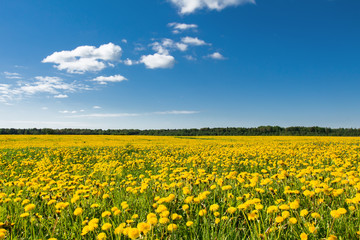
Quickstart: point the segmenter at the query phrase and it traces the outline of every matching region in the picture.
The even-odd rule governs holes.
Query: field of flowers
[[[0,136],[0,239],[190,239],[358,239],[360,235],[360,174],[360,138],[302,137],[166,137],[144,136]]]

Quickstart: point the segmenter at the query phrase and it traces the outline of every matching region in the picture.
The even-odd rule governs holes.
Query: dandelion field
[[[0,239],[195,239],[358,239],[360,235],[360,174],[359,158],[360,138],[326,137],[166,137],[144,136],[16,136],[2,135],[0,139]]]

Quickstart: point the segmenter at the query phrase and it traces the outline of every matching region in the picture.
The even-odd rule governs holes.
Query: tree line
[[[166,136],[360,136],[360,129],[354,128],[339,128],[313,127],[290,127],[268,126],[261,126],[257,127],[248,128],[238,127],[216,128],[208,128],[176,129],[152,129],[148,130],[130,129],[110,129],[106,130],[100,129],[79,129],[67,128],[63,129],[37,128],[22,129],[8,128],[0,128],[0,134],[3,135],[7,134],[10,135],[143,135]]]

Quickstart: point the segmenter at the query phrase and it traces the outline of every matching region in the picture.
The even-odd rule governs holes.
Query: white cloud
[[[208,55],[207,57],[210,58],[217,60],[224,60],[226,59],[223,55],[218,52],[214,52],[214,53]]]
[[[183,43],[176,43],[176,47],[181,51],[186,51],[188,47],[189,46]]]
[[[71,110],[73,111],[66,110],[62,110],[64,111],[59,111],[59,113],[66,114],[75,114],[79,111]]]
[[[132,60],[128,58],[122,62],[125,63],[123,64],[130,66],[137,64],[139,64],[139,61]]]
[[[21,75],[18,73],[5,72],[7,71],[3,72],[3,73],[5,76],[5,78],[10,79],[21,79]]]
[[[231,6],[235,6],[243,4],[250,3],[255,4],[255,0],[168,0],[171,2],[178,8],[179,8],[179,12],[182,14],[189,14],[194,12],[198,10],[206,8],[212,10],[217,10],[219,11],[227,7]]]
[[[183,56],[188,60],[191,61],[195,61],[196,59],[196,58],[190,55],[185,55],[187,56]]]
[[[140,62],[145,64],[146,68],[152,69],[159,68],[171,68],[173,67],[175,62],[175,58],[173,56],[166,54],[154,53],[156,54],[144,55],[142,56]]]
[[[36,76],[34,82],[18,82],[17,85],[4,84],[0,84],[0,102],[6,103],[13,100],[18,99],[22,99],[23,96],[29,96],[44,93],[54,95],[55,98],[64,98],[66,92],[75,92],[81,90],[90,90],[87,86],[81,84],[77,84],[74,82],[70,83],[64,82],[62,78],[57,77],[41,76]]]
[[[101,107],[99,106],[93,106],[93,109],[101,109]]]
[[[169,23],[168,26],[173,28],[173,31],[171,31],[175,34],[177,34],[183,31],[190,29],[197,29],[198,27],[198,25],[194,24],[190,24],[180,23],[172,22],[174,23]]]
[[[126,43],[127,43],[127,39],[122,39],[121,42]]]
[[[48,107],[42,107],[41,109],[45,111],[48,110]]]
[[[119,75],[115,75],[113,76],[109,76],[107,77],[103,76],[99,76],[93,79],[92,81],[95,81],[99,83],[100,84],[107,84],[109,82],[120,82],[126,80],[128,80],[123,76]]]
[[[196,111],[185,111],[173,110],[171,111],[155,112],[154,113],[154,114],[167,115],[174,115],[189,114],[195,114],[200,112]]]
[[[195,38],[191,37],[187,37],[189,36],[182,38],[181,41],[186,44],[196,46],[208,45],[207,44],[205,41],[201,40],[196,37]]]
[[[184,115],[200,113],[197,111],[185,111],[173,110],[171,111],[152,112],[150,113],[98,113],[88,114],[78,115],[66,116],[69,118],[107,118],[126,117],[135,117],[139,116],[158,115]],[[61,111],[61,113],[71,113],[73,112],[67,111]]]
[[[106,118],[123,117],[131,117],[138,116],[141,114],[131,113],[106,113],[102,114],[89,114],[79,115],[67,116],[70,118],[102,118]]]
[[[68,95],[64,94],[58,94],[60,95],[55,95],[54,98],[68,98]]]
[[[44,63],[55,63],[54,67],[60,70],[65,70],[69,73],[73,73],[82,74],[90,71],[94,72],[99,71],[111,65],[110,61],[114,61],[118,60],[121,56],[122,51],[121,47],[112,43],[101,45],[101,46],[97,48],[93,46],[80,46],[70,51],[65,51],[55,52],[41,61]]]
[[[34,77],[37,81],[33,83],[26,83],[22,86],[20,86],[18,90],[25,94],[29,94],[30,95],[38,93],[44,93],[59,94],[59,90],[65,91],[69,91],[73,92],[79,87],[75,85],[63,82],[62,78],[57,77],[53,77],[45,76],[47,77],[40,76]]]
[[[14,93],[12,89],[11,90],[11,85],[9,84],[0,84],[0,102],[3,103],[8,103],[9,100],[12,100]]]

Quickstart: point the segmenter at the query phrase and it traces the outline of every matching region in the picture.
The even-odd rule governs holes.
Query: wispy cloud
[[[172,22],[167,25],[173,29],[172,33],[177,34],[183,31],[191,29],[195,29],[194,30],[198,28],[198,25],[194,24],[190,24],[180,23]]]
[[[40,76],[35,77],[35,81],[27,82],[22,81],[15,84],[0,84],[0,102],[5,103],[9,103],[10,101],[23,99],[21,98],[26,97],[38,94],[48,94],[53,95],[54,98],[65,98],[69,96],[64,93],[72,92],[76,92],[82,90],[89,90],[88,86],[74,82],[69,83],[58,77]]]
[[[101,70],[109,66],[113,66],[112,61],[116,61],[120,59],[122,51],[121,47],[112,43],[102,45],[97,48],[94,46],[80,46],[74,49],[75,50],[55,52],[41,61],[44,63],[55,63],[54,67],[60,70],[65,70],[70,73],[82,74],[86,72],[96,72]]]
[[[18,73],[10,72],[6,72],[6,71],[2,73],[5,75],[5,78],[10,79],[20,79],[22,78],[20,74]]]
[[[210,45],[204,41],[196,37],[190,37],[189,36],[182,38],[181,41],[186,44],[195,46]]]
[[[73,118],[110,118],[127,117],[132,117],[139,116],[142,114],[130,113],[102,113],[104,114],[96,113],[92,113],[94,114],[90,114],[76,115],[68,116],[66,117]]]
[[[54,98],[61,98],[59,99],[64,98],[68,98],[68,95],[64,94],[58,94],[60,95],[55,95]]]
[[[110,118],[129,117],[134,117],[152,115],[184,115],[195,114],[199,113],[199,111],[195,111],[177,110],[172,110],[170,111],[164,111],[145,113],[95,113],[89,114],[75,115],[67,116],[65,117],[72,118]],[[64,113],[72,113],[69,111],[65,111],[67,112],[61,112]]]
[[[202,9],[206,9],[215,10],[219,11],[227,7],[240,5],[243,4],[250,3],[255,4],[255,0],[168,0],[172,3],[179,9],[179,13],[182,14],[189,14],[193,13],[198,10]]]
[[[93,79],[92,81],[99,82],[97,83],[105,85],[109,82],[119,82],[127,80],[127,78],[125,78],[125,77],[118,74],[119,75],[109,76],[99,76]]]
[[[200,112],[196,111],[183,111],[174,110],[170,111],[165,111],[159,112],[155,112],[152,114],[168,115],[178,115],[187,114],[185,115],[190,114],[195,114]]]

